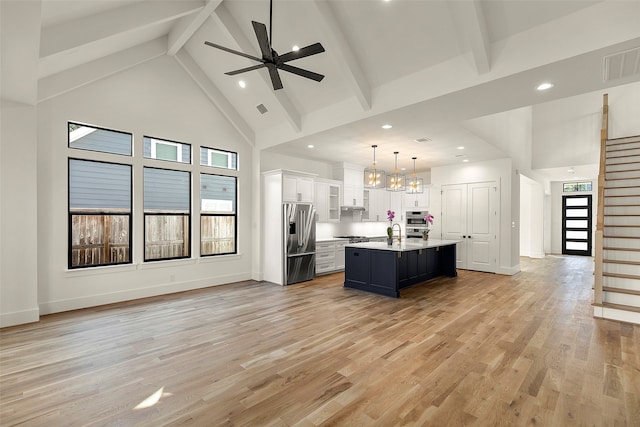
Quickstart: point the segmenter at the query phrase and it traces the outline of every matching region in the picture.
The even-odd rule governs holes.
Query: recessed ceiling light
[[[406,167],[402,167],[401,170],[401,171],[405,171],[406,169]]]
[[[465,163],[470,161],[468,159],[464,159],[463,162],[465,162]]]
[[[314,148],[314,145],[313,144],[309,144],[308,146],[307,144],[307,148]]]
[[[385,124],[381,127],[384,129],[391,129],[392,127],[393,126],[389,124]]]
[[[245,81],[241,80],[237,82],[239,83],[238,84],[241,88],[245,88],[246,86],[246,85]]]
[[[415,139],[412,141],[419,143],[429,142],[433,140],[432,139],[428,137],[424,137],[416,139]]]
[[[462,146],[458,146],[457,148],[458,150],[462,150],[466,147]]]
[[[298,51],[300,49],[298,45],[294,45],[292,48],[292,51]]]
[[[548,82],[544,82],[539,85],[538,85],[536,89],[539,91],[542,91],[547,90],[555,86],[554,85],[554,84]]]

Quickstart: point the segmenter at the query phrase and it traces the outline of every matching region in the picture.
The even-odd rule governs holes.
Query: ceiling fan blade
[[[266,64],[263,63],[261,64],[236,70],[224,73],[227,75],[231,76],[235,75],[254,70],[266,67]]]
[[[261,50],[263,59],[272,63],[273,57],[266,28],[267,27],[263,24],[252,20],[252,24]]]
[[[212,47],[228,52],[234,54],[256,61],[260,62],[264,62],[264,60],[260,58],[250,55],[219,45],[206,41],[205,40],[205,44]]]
[[[268,69],[271,79],[274,90],[282,89],[283,87],[279,74],[275,65],[271,64],[265,64]]]
[[[296,51],[289,52],[279,56],[280,62],[285,62],[306,57],[309,56],[324,52],[325,50],[321,43],[314,43],[314,44],[304,47]]]
[[[325,76],[311,71],[310,71],[296,67],[287,64],[283,64],[277,68],[312,80],[321,81]]]

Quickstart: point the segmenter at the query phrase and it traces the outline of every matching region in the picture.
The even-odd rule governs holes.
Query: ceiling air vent
[[[640,74],[640,47],[606,56],[604,58],[604,81],[610,81],[619,79],[638,74]]]
[[[264,105],[265,104],[260,104],[256,106],[257,110],[262,114],[264,114],[269,111],[267,109]]]
[[[427,137],[422,137],[424,138],[414,139],[414,142],[420,143],[424,143],[427,142],[432,141],[432,139]]]

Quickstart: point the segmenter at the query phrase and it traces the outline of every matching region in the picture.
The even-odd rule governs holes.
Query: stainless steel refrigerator
[[[311,280],[315,277],[315,255],[316,241],[315,218],[316,211],[312,204],[306,203],[283,203],[284,234],[285,243],[284,284],[286,285]]]

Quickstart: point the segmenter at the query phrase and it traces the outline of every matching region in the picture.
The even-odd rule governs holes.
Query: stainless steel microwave
[[[412,228],[427,227],[427,222],[424,217],[428,214],[428,211],[407,211],[405,216],[406,220],[406,228]]]

